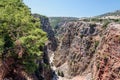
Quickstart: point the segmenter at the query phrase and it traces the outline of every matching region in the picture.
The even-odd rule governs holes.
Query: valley
[[[90,17],[76,18],[78,17],[49,17],[35,13],[31,13],[30,9],[21,1],[23,0],[11,0],[9,1],[0,1],[0,10],[2,11],[0,15],[0,80],[120,80],[120,11],[118,10],[114,12],[106,13],[101,15]]]

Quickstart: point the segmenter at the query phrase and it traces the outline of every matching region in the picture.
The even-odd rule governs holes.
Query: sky
[[[50,17],[57,17],[55,16],[60,17],[90,17],[95,16],[109,12],[114,12],[112,11],[120,10],[120,0],[23,0],[26,5],[28,5],[29,8],[31,8],[31,12],[34,13],[36,13],[44,15]]]

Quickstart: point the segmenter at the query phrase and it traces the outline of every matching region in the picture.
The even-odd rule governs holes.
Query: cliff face
[[[41,16],[40,17],[41,23],[43,31],[47,32],[48,37],[49,41],[47,45],[49,50],[55,51],[57,47],[57,39],[55,37],[54,30],[53,32],[51,25],[50,27],[49,19],[47,17]]]
[[[120,79],[119,70],[120,72],[120,67],[119,63],[120,59],[120,53],[119,49],[120,49],[119,45],[120,41],[119,39],[120,35],[120,24],[112,23],[108,25],[108,29],[107,27],[106,29],[102,27],[103,25],[98,23],[94,23],[79,21],[72,21],[70,22],[64,23],[59,29],[57,32],[58,36],[57,37],[59,41],[58,40],[58,44],[59,42],[57,50],[56,49],[53,63],[56,67],[56,72],[61,76],[60,72],[61,73],[67,78],[72,78],[76,76],[84,76],[84,79],[82,80],[89,80],[87,79],[93,80],[91,79],[100,80],[115,80]],[[81,77],[76,78],[79,79],[81,79]]]
[[[72,21],[66,22],[60,25],[58,29],[56,29],[56,38],[54,32],[51,27],[49,21],[47,17],[35,14],[34,17],[40,18],[41,22],[41,27],[48,35],[48,42],[46,43],[44,48],[40,47],[40,50],[44,51],[44,52],[41,59],[37,61],[39,65],[39,67],[34,74],[30,75],[21,70],[21,66],[19,65],[17,74],[13,74],[14,70],[10,71],[12,67],[8,67],[9,65],[13,65],[16,61],[10,58],[5,62],[9,64],[0,65],[0,72],[4,73],[4,74],[0,75],[0,79],[2,79],[5,73],[6,74],[8,74],[5,79],[9,79],[26,80],[119,80],[120,78],[120,29],[120,24],[112,23],[107,26],[103,27],[103,24],[81,21]],[[11,77],[12,74],[12,79]]]
[[[94,69],[94,76],[92,76],[96,79],[94,80],[119,80],[120,78],[120,24],[111,23],[106,30],[107,31],[105,31],[100,44],[96,53],[95,57],[94,66],[95,66]]]
[[[85,72],[90,63],[90,60],[91,62],[93,56],[95,53],[96,47],[98,46],[99,42],[100,35],[102,30],[101,25],[93,23],[82,22],[80,21],[76,21],[74,22],[75,21],[66,23],[60,27],[59,31],[57,32],[59,35],[58,34],[59,46],[56,52],[55,51],[54,63],[57,68],[58,66],[58,70],[61,72],[63,72],[64,76],[69,77],[75,76],[80,74],[81,75],[82,75],[84,71]]]
[[[53,77],[52,70],[50,64],[50,60],[49,60],[51,53],[52,55],[55,50],[56,50],[57,46],[57,40],[54,35],[54,31],[52,29],[50,25],[49,20],[47,17],[41,15],[35,14],[33,16],[40,19],[41,23],[41,26],[42,30],[46,32],[48,37],[48,42],[46,42],[45,47],[43,49],[44,53],[43,56],[43,60],[41,60],[39,66],[40,64],[40,69],[42,70],[38,71],[37,75],[38,74],[39,74],[46,80],[52,80],[52,75]]]
[[[51,51],[55,51],[57,47],[57,38],[56,40],[55,35],[54,30],[53,32],[51,25],[50,27],[49,18],[48,17],[37,14],[33,14],[33,16],[40,19],[41,26],[42,30],[46,32],[48,37],[48,40],[50,40],[46,43],[48,51],[50,50]]]

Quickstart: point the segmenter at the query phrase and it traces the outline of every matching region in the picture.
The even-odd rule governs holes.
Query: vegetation
[[[0,0],[0,55],[3,60],[4,60],[9,57],[16,59],[16,61],[20,59],[22,61],[19,63],[25,66],[25,70],[30,72],[34,72],[37,67],[36,63],[35,62],[38,57],[39,59],[43,51],[40,51],[40,47],[43,47],[46,40],[47,40],[46,33],[40,29],[40,20],[36,18],[36,19],[32,17],[30,10],[23,2],[22,0]]]
[[[63,71],[59,71],[58,69],[58,74],[57,72],[58,76],[64,77],[64,75]]]
[[[65,22],[66,21],[74,21],[78,20],[78,18],[72,17],[49,17],[50,23],[50,24],[54,30],[55,27],[56,29],[58,25]]]
[[[106,29],[108,24],[111,23],[109,21],[105,21],[102,27],[104,29]]]
[[[97,48],[99,44],[99,41],[95,41],[95,48]]]
[[[82,33],[80,36],[81,40],[84,36]]]
[[[98,16],[96,17],[100,17],[111,16],[120,16],[120,10],[116,10],[118,11],[106,13]]]

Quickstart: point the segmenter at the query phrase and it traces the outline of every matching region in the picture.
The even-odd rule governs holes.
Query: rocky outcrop
[[[102,29],[100,24],[91,23],[87,22],[77,21],[72,21],[74,22],[70,22],[63,24],[65,25],[62,25],[57,33],[59,34],[58,37],[59,42],[59,46],[56,52],[55,51],[54,64],[58,69],[58,71],[63,72],[64,76],[69,78],[72,77],[73,77],[77,75],[83,75],[83,74],[89,66],[91,59],[92,61],[93,56],[95,53],[96,47],[98,46],[99,42],[99,40]]]
[[[95,80],[119,80],[120,78],[120,24],[111,23],[106,30],[107,31],[105,31],[100,44],[97,51],[95,56],[94,67],[94,74],[93,76]]]
[[[50,25],[48,17],[37,14],[35,14],[32,16],[39,18],[41,22],[41,26],[42,30],[46,32],[47,33],[49,42],[47,44],[47,48],[52,51],[55,51],[57,47],[57,39],[55,37],[54,31],[53,31],[51,26]]]
[[[20,65],[16,65],[16,67],[14,70],[12,67],[16,61],[10,58],[7,59],[9,60],[5,60],[7,64],[0,65],[0,72],[4,72],[0,75],[0,79],[2,80],[4,76],[6,78],[4,79],[23,80],[119,80],[120,78],[120,63],[119,65],[120,59],[120,24],[113,23],[109,24],[107,28],[102,28],[103,24],[95,23],[91,22],[77,21],[70,21],[60,25],[58,29],[56,29],[56,38],[54,32],[51,27],[49,21],[47,17],[36,14],[32,15],[37,18],[40,18],[41,22],[41,27],[48,35],[48,41],[45,46],[44,48],[40,47],[40,50],[44,51],[42,58],[37,61],[39,66],[39,67],[34,74],[30,74],[30,75],[26,73],[25,72]],[[7,62],[11,61],[10,62],[10,63]]]
[[[64,74],[64,77],[67,78],[66,80],[69,78],[74,78],[68,80],[75,80],[73,79],[81,80],[81,78],[84,80],[119,80],[120,78],[120,63],[119,65],[120,59],[120,24],[112,23],[110,23],[106,29],[101,26],[103,26],[102,24],[94,23],[79,21],[71,21],[73,22],[68,22],[63,24],[57,32],[58,36],[57,37],[59,41],[58,47],[55,53],[54,60],[53,64],[56,66],[56,72]],[[64,78],[62,79],[64,80]]]
[[[42,30],[46,32],[48,37],[48,42],[46,42],[46,44],[44,48],[43,49],[44,53],[43,56],[43,60],[41,60],[39,66],[40,64],[40,67],[39,72],[38,70],[36,74],[38,74],[36,75],[41,74],[38,76],[42,76],[45,80],[52,80],[53,74],[53,72],[51,68],[50,61],[50,57],[54,52],[55,50],[56,52],[57,46],[57,39],[55,37],[54,30],[53,32],[51,25],[50,27],[49,19],[45,16],[40,15],[38,14],[34,14],[33,16],[40,19],[41,26]],[[41,78],[40,80],[42,80]]]

